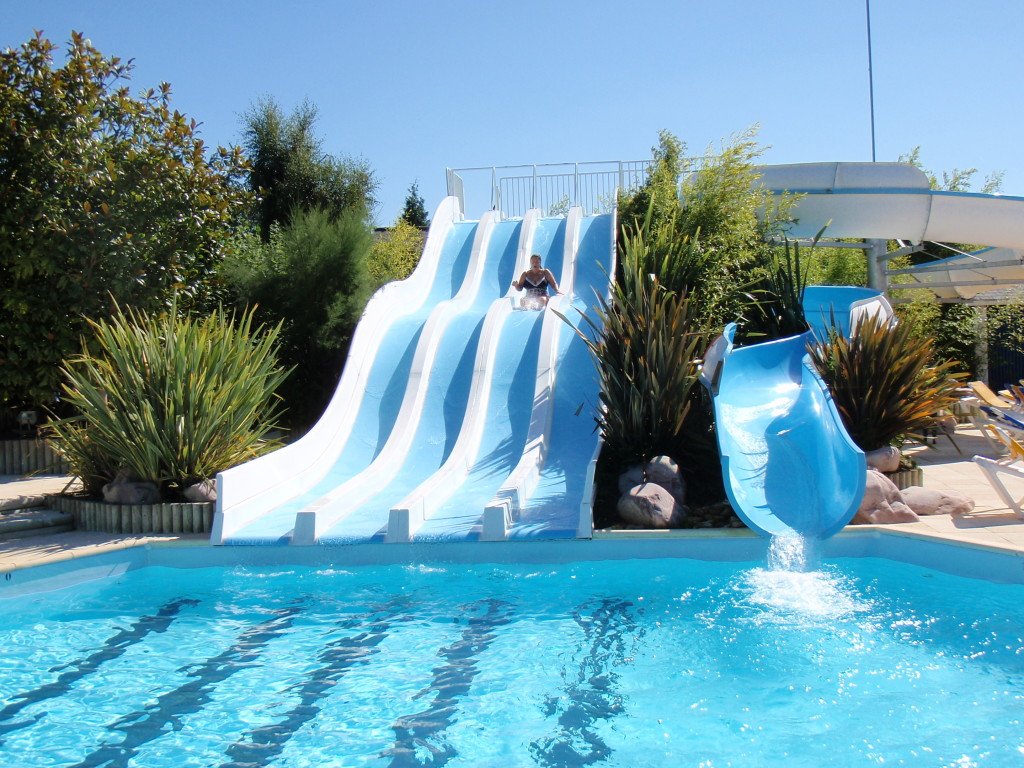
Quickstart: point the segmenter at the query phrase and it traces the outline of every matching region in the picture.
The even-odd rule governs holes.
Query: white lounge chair
[[[1024,519],[1024,494],[1016,498],[1005,485],[1002,475],[1008,475],[1024,481],[1024,445],[1005,432],[992,425],[986,425],[982,430],[992,438],[1002,444],[1008,454],[1003,458],[994,460],[983,456],[975,456],[973,460],[983,472],[987,480],[1005,504],[1016,513],[1018,517]]]

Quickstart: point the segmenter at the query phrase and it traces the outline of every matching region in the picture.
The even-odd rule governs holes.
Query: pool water
[[[849,558],[798,573],[759,565],[670,559],[510,565],[434,565],[343,568],[140,568],[113,580],[0,603],[0,765],[7,766],[625,766],[1022,765],[1024,759],[1024,586],[992,584],[880,559]]]

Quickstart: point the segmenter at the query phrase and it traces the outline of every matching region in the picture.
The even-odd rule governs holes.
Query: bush
[[[807,270],[802,267],[799,245],[795,244],[791,247],[788,240],[782,253],[777,249],[762,253],[761,276],[753,285],[750,293],[751,301],[746,310],[746,316],[739,326],[738,343],[748,344],[784,338],[806,332],[809,328],[805,318],[803,305],[804,293],[807,283]]]
[[[287,227],[273,225],[269,242],[263,243],[255,232],[240,234],[232,254],[223,262],[221,275],[228,300],[240,307],[257,306],[257,318],[266,325],[282,324],[280,354],[284,364],[295,369],[280,392],[289,409],[290,427],[300,431],[315,421],[322,412],[336,386],[352,334],[373,287],[367,275],[367,263],[373,236],[361,211],[346,211],[336,218],[319,209],[307,211],[296,211]]]
[[[412,273],[419,261],[424,245],[424,236],[421,230],[408,222],[403,218],[399,218],[389,230],[381,235],[372,245],[367,270],[371,286],[379,286],[389,282],[405,279]]]
[[[197,133],[197,123],[173,108],[169,84],[145,90],[136,99],[128,94],[131,63],[105,57],[78,33],[72,33],[63,66],[54,66],[55,45],[39,34],[17,49],[0,51],[0,287],[0,406],[25,407],[51,404],[60,382],[60,362],[77,350],[87,317],[97,319],[111,313],[111,298],[140,309],[164,310],[175,295],[181,309],[209,306],[208,282],[237,221],[249,207],[250,196],[237,182],[246,167],[239,148],[220,148],[211,153]]]
[[[109,320],[89,321],[96,353],[86,349],[63,365],[63,398],[80,415],[51,423],[48,433],[57,450],[67,458],[89,492],[95,494],[122,469],[142,480],[156,482],[171,496],[194,483],[278,446],[267,438],[281,412],[273,394],[287,374],[278,365],[275,350],[280,329],[253,328],[252,312],[233,317],[216,312],[202,319],[180,318],[172,311],[158,316],[118,309]]]
[[[958,367],[949,361],[933,364],[934,344],[931,339],[915,337],[912,327],[904,323],[892,325],[874,315],[867,315],[861,319],[848,339],[834,330],[827,338],[809,346],[808,350],[812,360],[828,386],[848,433],[862,450],[869,451],[899,442],[904,436],[919,435],[934,423],[936,414],[943,409],[948,409],[960,399],[957,390],[966,374],[953,372]]]
[[[699,161],[684,159],[685,145],[666,130],[659,135],[659,146],[653,150],[653,164],[645,185],[634,194],[620,197],[619,224],[620,264],[625,264],[625,244],[641,239],[650,253],[644,259],[666,288],[679,293],[692,293],[692,311],[702,324],[720,328],[741,316],[749,301],[748,292],[753,282],[764,272],[764,264],[772,261],[775,247],[770,241],[778,239],[792,205],[791,197],[775,198],[772,193],[758,186],[756,162],[761,153],[753,128],[735,137],[716,154],[709,149]],[[671,268],[671,274],[660,272],[664,265]]]

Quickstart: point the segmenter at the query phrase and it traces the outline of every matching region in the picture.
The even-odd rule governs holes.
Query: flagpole
[[[873,78],[870,8],[870,0],[865,0],[866,8],[867,34],[868,67],[869,81],[870,116],[871,130],[871,150],[872,162],[876,162],[875,116],[874,111]]]

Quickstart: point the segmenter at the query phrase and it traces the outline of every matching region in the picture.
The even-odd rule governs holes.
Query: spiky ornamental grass
[[[697,328],[691,316],[692,307],[688,298],[667,289],[652,275],[634,271],[627,280],[613,285],[611,300],[600,300],[597,322],[587,319],[595,338],[581,334],[589,347],[599,372],[601,408],[597,419],[607,450],[621,462],[644,461],[659,453],[667,452],[681,432],[689,409],[690,393],[698,379],[697,361],[706,346],[708,335]]]
[[[827,384],[848,432],[862,450],[868,451],[892,444],[904,436],[918,436],[935,423],[935,416],[941,410],[950,408],[960,399],[957,391],[967,374],[954,372],[958,364],[949,362],[934,364],[934,345],[932,340],[916,337],[909,323],[892,324],[876,315],[864,315],[857,323],[848,339],[833,329],[827,338],[810,345],[808,349],[811,359]]]
[[[81,354],[64,362],[62,397],[79,415],[52,423],[49,438],[94,495],[121,469],[143,480],[154,481],[170,493],[277,447],[278,443],[267,438],[282,412],[275,391],[288,374],[278,364],[275,350],[280,328],[253,327],[252,310],[237,316],[216,312],[202,318],[178,317],[173,307],[167,314],[151,315],[120,309],[108,320],[88,321],[94,338]]]

